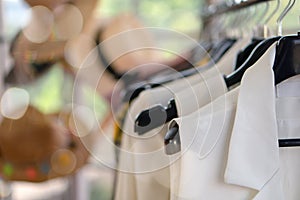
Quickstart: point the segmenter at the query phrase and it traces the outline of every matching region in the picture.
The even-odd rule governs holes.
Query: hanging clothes
[[[225,181],[231,184],[237,184],[258,190],[265,190],[269,193],[258,195],[261,199],[265,194],[270,199],[298,199],[300,194],[298,189],[299,183],[299,174],[298,170],[299,162],[299,148],[278,148],[278,139],[283,138],[295,138],[299,137],[299,115],[297,111],[299,107],[299,75],[289,78],[275,87],[274,84],[274,73],[272,69],[273,65],[272,59],[275,55],[273,47],[270,61],[267,59],[264,65],[253,67],[245,74],[241,86],[237,108],[236,118],[230,142],[229,154],[225,174]],[[253,81],[254,78],[260,81]]]
[[[125,167],[130,173],[137,172],[147,172],[154,171],[153,174],[149,173],[147,175],[133,174],[133,175],[119,171],[118,174],[116,189],[116,199],[124,198],[124,196],[129,195],[126,199],[143,199],[152,198],[151,194],[160,192],[162,200],[163,199],[170,194],[170,186],[169,169],[167,168],[173,160],[168,158],[164,152],[164,143],[163,138],[167,131],[167,125],[165,125],[149,132],[142,136],[145,139],[141,140],[133,130],[135,118],[141,110],[150,108],[156,104],[160,104],[164,106],[168,106],[168,101],[179,93],[184,91],[191,86],[195,86],[195,91],[188,89],[189,93],[191,94],[196,91],[199,100],[194,105],[204,105],[210,102],[210,98],[216,98],[218,95],[210,97],[205,95],[216,88],[220,88],[220,95],[227,91],[225,85],[224,79],[222,79],[220,73],[229,74],[234,70],[234,65],[236,53],[244,47],[248,45],[251,40],[250,38],[244,38],[239,40],[231,47],[214,67],[202,73],[193,75],[187,78],[174,81],[166,84],[160,87],[142,92],[139,96],[130,106],[124,121],[121,148],[131,152],[131,155],[127,152],[121,152],[119,155],[119,170],[123,171]],[[141,156],[139,157],[135,154],[151,152],[158,151],[151,159],[147,160]],[[155,172],[155,170],[162,168],[165,167],[165,172]],[[211,78],[210,86],[207,89],[207,79]],[[157,162],[153,162],[153,158],[159,161]],[[137,191],[129,194],[129,193],[128,191]],[[220,84],[216,84],[216,80],[220,82]],[[137,196],[131,196],[135,192]],[[202,84],[198,86],[200,81]],[[167,183],[160,183],[162,182],[166,182],[167,179]],[[182,97],[180,94],[178,98]]]
[[[297,199],[300,195],[297,189],[299,185],[297,168],[298,164],[297,158],[298,150],[279,149],[278,138],[296,138],[300,128],[299,123],[299,115],[295,112],[300,104],[298,100],[299,76],[291,78],[275,86],[278,71],[274,72],[273,66],[278,56],[278,40],[283,37],[261,38],[254,38],[247,36],[236,41],[231,47],[220,45],[228,50],[217,52],[214,56],[218,57],[216,65],[211,60],[198,71],[188,70],[179,75],[167,74],[151,80],[160,80],[160,86],[150,87],[141,92],[128,106],[122,128],[122,139],[116,190],[116,199],[131,199],[136,200],[165,199],[178,200],[182,199],[197,200],[201,199],[222,200],[246,199],[265,200]],[[138,126],[149,125],[162,116],[156,116],[154,110],[157,106],[166,111],[168,117],[175,119],[163,122],[144,130],[135,128]],[[168,107],[175,104],[176,113],[170,117],[167,112]],[[170,132],[175,127],[179,128],[176,136],[170,138]],[[282,77],[288,77],[297,74],[297,72],[289,72]],[[148,117],[140,117],[142,113],[148,113]],[[172,145],[179,147],[173,152]],[[143,122],[138,120],[147,119]]]
[[[235,116],[235,111],[238,94],[240,89],[236,88],[210,104],[187,116],[176,120],[180,128],[181,148],[182,154],[181,159],[180,184],[178,194],[179,198],[190,199],[204,199],[209,197],[211,199],[251,199],[255,197],[257,191],[245,188],[241,185],[233,185],[225,183],[224,178],[224,168],[226,165],[226,161],[230,135],[232,130],[233,123]],[[264,56],[265,60],[271,60],[268,51]],[[257,62],[256,65],[261,68],[261,63]]]
[[[192,114],[176,120],[180,128],[181,148],[182,154],[180,168],[180,184],[178,188],[178,198],[189,199],[241,199],[298,199],[298,192],[299,178],[294,177],[298,174],[297,163],[298,149],[278,149],[278,138],[296,138],[299,133],[299,115],[296,111],[299,105],[299,76],[293,77],[279,84],[275,91],[273,65],[277,44],[273,44],[268,50],[244,75],[240,87],[231,91],[222,97]],[[236,98],[228,98],[232,95]]]

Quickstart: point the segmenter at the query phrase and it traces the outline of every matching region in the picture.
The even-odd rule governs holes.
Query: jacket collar
[[[235,119],[231,138],[227,165],[225,173],[225,182],[243,186],[258,190],[261,190],[268,181],[270,181],[279,169],[279,158],[278,135],[276,116],[274,74],[272,69],[276,50],[276,44],[275,42],[253,66],[246,71],[241,82]]]

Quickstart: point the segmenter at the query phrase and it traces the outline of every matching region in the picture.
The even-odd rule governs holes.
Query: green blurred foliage
[[[31,104],[37,108],[41,111],[45,113],[59,112],[63,105],[64,101],[63,93],[62,91],[62,87],[64,83],[64,77],[62,69],[58,66],[54,66],[45,74],[38,79],[33,83],[24,87],[29,92],[30,96]]]
[[[204,4],[204,0],[192,0],[188,1],[184,0],[169,0],[165,1],[157,0],[101,0],[98,9],[102,16],[109,17],[116,15],[122,12],[131,12],[139,16],[146,26],[153,26],[158,27],[171,28],[186,33],[201,31],[202,23],[199,17]],[[293,8],[284,19],[283,24],[283,33],[289,33],[293,30],[300,28],[299,15],[300,17],[300,1],[297,0]],[[263,12],[269,15],[274,9],[276,5],[276,0],[269,2],[269,9],[265,12],[265,3],[260,4],[248,10],[249,15],[256,19],[256,24],[262,21],[262,19],[257,20],[256,16],[262,16],[261,13]],[[270,21],[268,24],[271,29],[276,33],[277,25],[276,21],[279,15],[287,4],[289,0],[280,0],[280,6],[279,10]],[[249,24],[249,19],[245,17],[246,25]]]
[[[114,16],[120,13],[125,12],[130,12],[134,14],[140,18],[146,26],[155,27],[159,27],[175,29],[177,31],[185,32],[186,33],[195,31],[199,31],[201,26],[201,22],[199,14],[202,6],[202,1],[196,0],[192,0],[188,1],[184,0],[169,0],[167,1],[155,0],[102,0],[97,9],[102,16],[109,17]]]
[[[61,67],[59,63],[57,63],[46,73],[40,77],[34,82],[29,85],[23,87],[28,91],[30,96],[31,104],[44,113],[51,113],[58,112],[64,108],[68,104],[72,102],[73,95],[73,91],[74,79],[69,75],[65,74]],[[106,113],[108,108],[108,105],[100,95],[87,85],[83,85],[81,95],[82,99],[81,103],[95,112],[96,118],[101,121]]]

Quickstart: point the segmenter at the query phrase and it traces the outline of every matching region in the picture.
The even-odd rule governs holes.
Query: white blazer
[[[213,200],[222,199],[238,200],[243,199],[277,199],[279,189],[276,185],[276,177],[269,184],[263,183],[268,185],[269,190],[260,188],[246,187],[248,185],[242,183],[243,178],[250,181],[255,177],[259,179],[268,180],[263,178],[269,173],[260,173],[261,176],[249,176],[254,170],[246,170],[251,168],[247,162],[244,162],[245,156],[243,148],[251,146],[251,150],[247,149],[247,153],[252,155],[248,158],[256,158],[265,155],[264,159],[275,159],[268,167],[272,167],[274,163],[276,164],[276,156],[272,156],[268,157],[270,152],[265,153],[259,151],[254,154],[250,154],[256,149],[260,149],[256,145],[258,141],[249,144],[247,138],[238,142],[231,139],[231,135],[232,131],[236,131],[238,136],[238,131],[252,129],[256,130],[258,126],[249,126],[248,119],[244,116],[249,116],[262,124],[268,124],[276,133],[276,121],[268,120],[267,122],[259,116],[268,116],[275,119],[275,112],[265,112],[264,108],[271,108],[272,104],[265,105],[263,100],[274,94],[274,84],[272,80],[273,75],[271,65],[274,61],[275,49],[274,44],[247,72],[244,76],[242,82],[243,87],[232,90],[206,106],[195,112],[185,117],[176,119],[180,127],[179,131],[181,140],[181,148],[182,154],[181,159],[180,182],[178,195],[178,199],[209,199]],[[243,94],[247,103],[243,104],[243,108],[247,109],[247,112],[235,113],[237,100],[240,105],[240,98]],[[249,88],[243,88],[247,79],[256,84],[251,90],[260,93],[249,93]],[[234,122],[246,119],[242,125],[237,128]],[[256,110],[250,105],[254,102],[261,106]],[[257,71],[256,76],[250,76],[248,71]],[[273,176],[278,167],[274,166],[275,171],[267,171]],[[274,198],[268,198],[264,193],[271,195],[274,194]],[[261,141],[261,134],[253,138]],[[251,136],[248,132],[244,137],[249,137],[254,135],[251,131]],[[277,138],[271,140],[277,144]],[[234,152],[236,154],[234,158],[238,158],[239,160],[233,159]],[[232,184],[234,180],[242,180],[235,182]],[[272,193],[267,191],[276,190]],[[272,109],[267,109],[267,111],[272,111]],[[225,180],[224,173],[226,169]],[[271,78],[271,82],[267,80]],[[228,155],[228,148],[230,153]]]
[[[218,98],[218,99],[197,111],[185,117],[176,119],[176,121],[179,125],[179,130],[181,141],[181,165],[179,190],[177,199],[201,200],[202,199],[218,200],[231,199],[250,199],[256,194],[254,190],[248,189],[243,189],[243,187],[231,185],[224,182],[224,167],[226,163],[227,151],[229,144],[229,140],[232,129],[238,92],[240,88],[236,88],[228,93]]]
[[[250,43],[250,38],[244,38],[234,44],[214,67],[202,73],[198,73],[199,79],[197,83],[180,91],[181,92],[174,93],[174,97],[176,105],[178,116],[181,117],[188,115],[202,107],[211,102],[228,91],[226,84],[223,77],[224,74],[228,74],[233,71],[235,59],[237,52]],[[179,153],[169,156],[170,160],[170,199],[174,200],[178,199],[179,191],[180,176],[181,166],[181,153]]]
[[[246,188],[250,188],[259,191],[254,199],[265,200],[273,199],[271,200],[281,199],[294,200],[299,199],[300,195],[299,187],[300,183],[300,174],[299,170],[300,162],[300,148],[278,148],[278,138],[300,138],[300,116],[299,112],[300,104],[300,75],[296,76],[282,82],[275,87],[274,84],[274,73],[272,69],[275,56],[275,46],[273,45],[268,51],[266,56],[260,60],[261,64],[250,68],[244,76],[240,87],[240,93],[238,98],[237,111],[229,149],[225,175],[225,181],[228,183],[242,186]]]
[[[142,136],[138,136],[134,131],[134,121],[137,115],[143,110],[151,108],[156,104],[160,104],[166,107],[169,100],[174,97],[178,98],[178,102],[183,102],[181,93],[177,97],[176,94],[184,90],[191,92],[183,94],[183,96],[189,95],[194,92],[197,101],[195,102],[196,108],[192,106],[187,109],[185,113],[198,108],[198,105],[204,105],[225,92],[224,85],[224,81],[219,74],[228,74],[233,71],[236,53],[244,47],[250,42],[250,38],[245,38],[236,42],[233,47],[229,49],[216,66],[202,73],[193,75],[193,76],[168,83],[160,87],[142,92],[137,99],[133,101],[126,115],[123,130],[124,131],[121,148],[117,186],[116,193],[116,199],[140,199],[144,200],[151,199],[169,199],[170,191],[170,177],[169,166],[174,160],[167,156],[164,151],[164,143],[163,139],[167,131],[167,126],[162,126],[149,132]],[[214,92],[214,87],[221,88],[217,94],[210,95]],[[183,105],[176,105],[180,108],[179,113],[184,110]],[[199,86],[197,83],[204,82]],[[215,85],[217,79],[219,84]],[[209,87],[206,86],[209,81]],[[197,85],[194,89],[193,85]]]

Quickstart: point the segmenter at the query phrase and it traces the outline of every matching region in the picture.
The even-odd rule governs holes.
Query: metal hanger
[[[254,20],[253,28],[252,29],[252,33],[253,37],[260,38],[266,38],[264,37],[263,24],[260,22],[265,20],[264,19],[267,17],[267,14],[270,8],[270,3],[268,2],[265,3],[265,8],[263,9],[261,9],[261,15],[258,15],[257,13],[256,18],[258,19]]]
[[[277,26],[278,30],[277,34],[278,36],[282,36],[282,24],[283,20],[290,10],[291,10],[294,5],[296,1],[297,0],[289,0],[288,4],[280,15],[278,19],[277,20]]]
[[[253,51],[250,56],[244,64],[237,70],[235,74],[232,74],[226,77],[225,76],[225,81],[228,87],[229,87],[239,82],[240,82],[242,76],[246,70],[247,69],[255,63],[274,42],[278,41],[281,37],[274,37],[263,41],[259,43],[259,44]],[[165,152],[167,155],[171,155],[180,151],[180,145],[179,128],[178,124],[174,121],[170,126],[168,133],[166,134],[164,139],[165,143]],[[286,141],[283,141],[283,142],[286,146]],[[282,145],[282,140],[281,142],[280,140],[280,145]]]
[[[278,11],[280,7],[280,0],[277,0],[276,2],[276,6],[274,10],[272,12],[266,19],[267,20],[263,21],[262,26],[263,24],[263,37],[265,38],[269,37],[270,33],[270,31],[268,27],[268,24],[269,22],[274,16]]]
[[[242,66],[245,61],[249,58],[252,52],[259,43],[263,41],[263,38],[261,37],[257,37],[255,33],[257,32],[258,28],[256,30],[255,24],[253,24],[253,27],[255,27],[251,29],[251,27],[248,32],[251,32],[250,30],[253,30],[252,31],[252,41],[250,44],[237,54],[237,56],[235,66],[235,70],[236,70]],[[258,15],[258,19],[253,21],[254,23],[258,23],[258,21],[257,20],[259,20],[263,19],[266,15],[267,11],[269,8],[269,2],[266,2],[266,4],[265,8],[262,13],[262,15]],[[251,17],[255,19],[256,9],[252,11],[255,14],[251,14]],[[257,4],[256,7],[254,8],[257,8]],[[251,24],[249,27],[252,26]]]
[[[244,63],[237,69],[232,73],[231,74],[224,77],[227,87],[229,88],[234,85],[238,84],[241,80],[245,71],[255,63],[265,52],[274,42],[278,41],[281,37],[282,36],[276,36],[278,37],[274,37],[266,39],[258,44],[253,50],[250,55]],[[279,2],[277,2],[277,6],[276,7],[269,17],[268,17],[266,21],[267,23],[270,19],[270,17],[273,17],[275,13],[275,10],[277,13]],[[288,5],[287,9],[289,7]]]
[[[298,75],[300,72],[300,62],[298,58],[299,58],[300,52],[300,33],[299,31],[297,35],[285,36],[281,37],[276,47],[276,52],[273,69],[275,77],[275,84],[277,84],[286,79],[295,75]],[[294,5],[296,0],[289,0],[289,3],[279,17],[277,21],[278,27],[278,35],[282,35],[282,22],[284,18]]]

